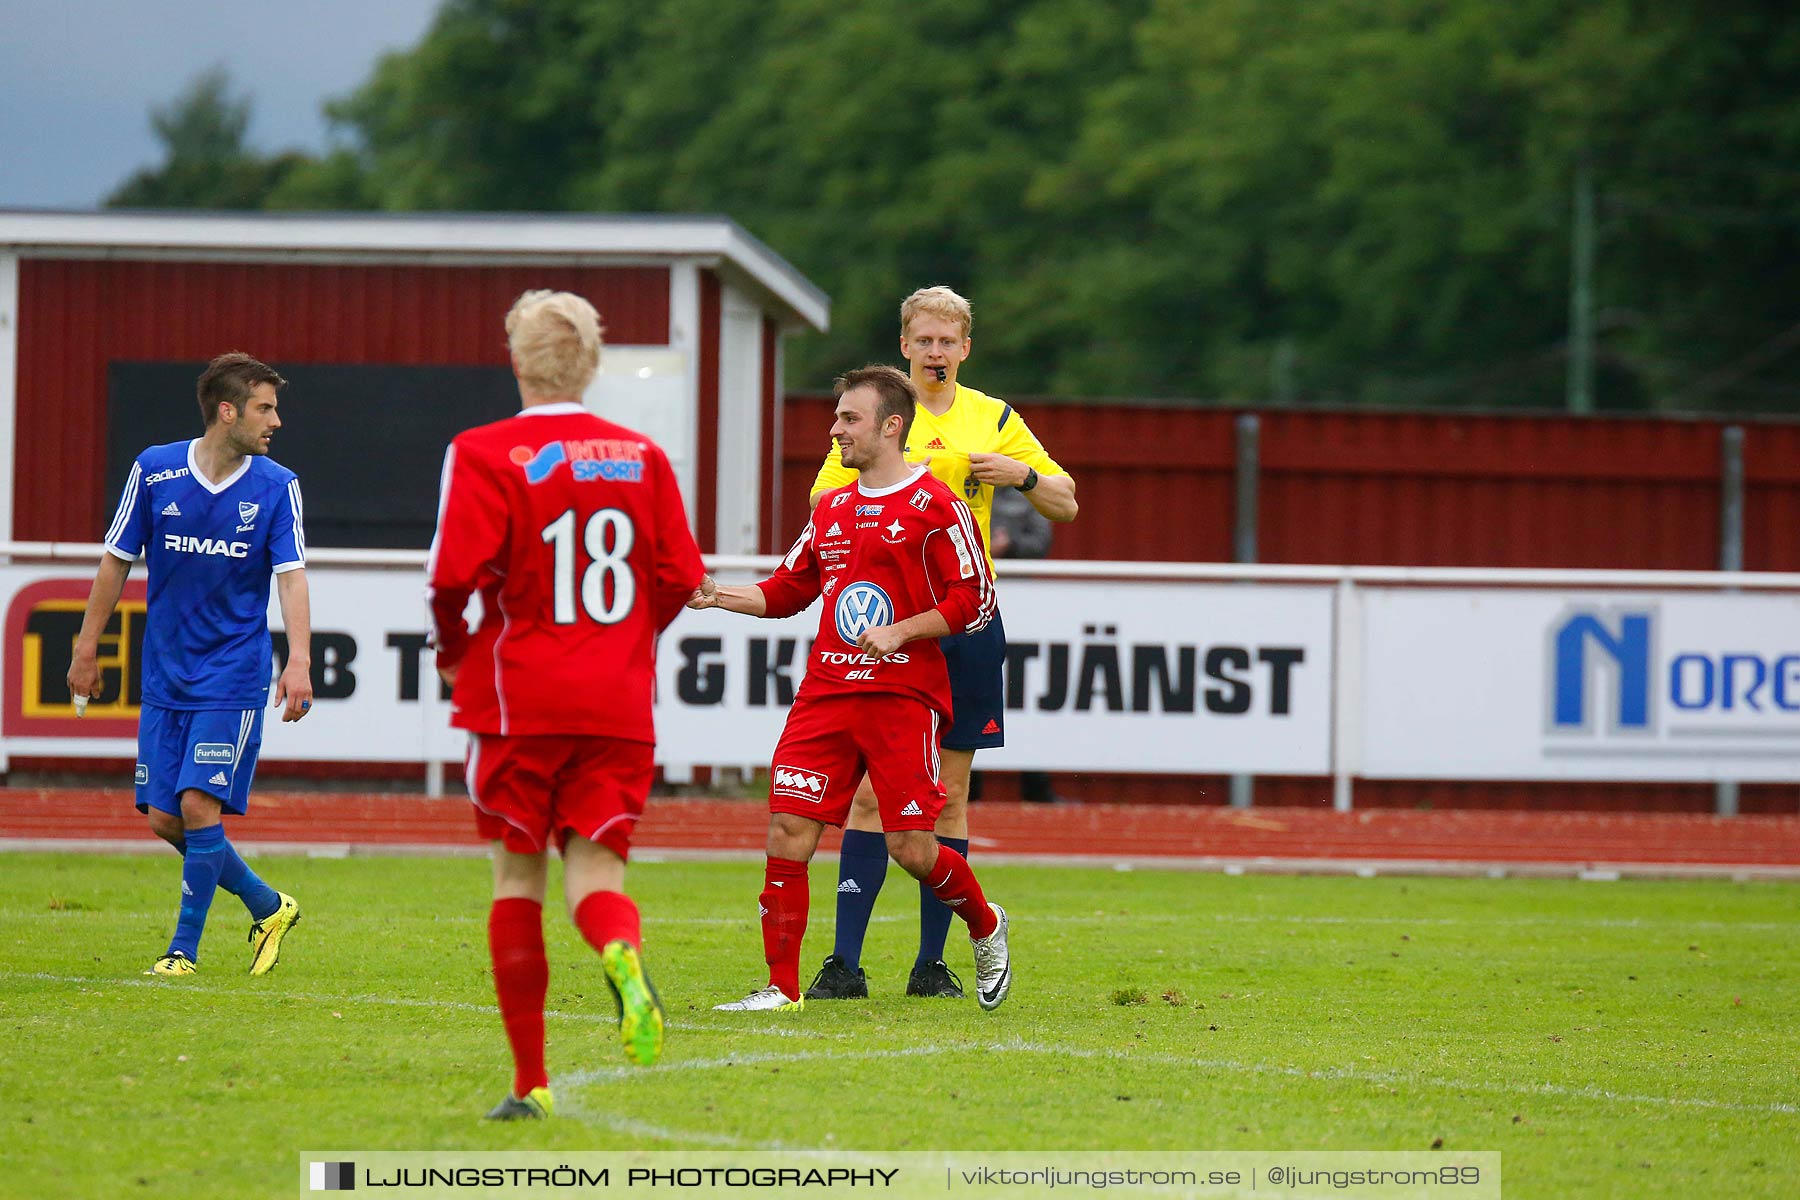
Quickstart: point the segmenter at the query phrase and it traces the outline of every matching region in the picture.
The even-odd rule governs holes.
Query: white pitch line
[[[1551,1084],[1512,1084],[1446,1079],[1392,1072],[1370,1072],[1338,1067],[1312,1069],[1144,1052],[1130,1053],[1013,1040],[986,1044],[937,1045],[865,1051],[826,1050],[786,1054],[759,1052],[709,1059],[680,1060],[648,1072],[626,1068],[605,1068],[572,1074],[561,1079],[571,1086],[620,1081],[651,1082],[666,1071],[712,1070],[744,1065],[796,1062],[828,1058],[834,1060],[933,1056],[956,1053],[1006,1054],[1018,1053],[1130,1063],[1147,1063],[1236,1074],[1278,1075],[1290,1078],[1520,1095],[1546,1095],[1617,1103],[1646,1104],[1752,1113],[1797,1114],[1800,1105],[1779,1103],[1759,1104],[1615,1092],[1605,1089]]]
[[[795,1147],[781,1140],[753,1141],[709,1130],[685,1130],[663,1127],[611,1114],[592,1114],[578,1100],[557,1110],[583,1122],[602,1126],[616,1131],[666,1142],[686,1142],[734,1149],[787,1150]],[[924,1046],[915,1048],[844,1053],[828,1051],[787,1054],[757,1053],[702,1060],[678,1060],[653,1068],[653,1072],[704,1070],[771,1062],[783,1063],[830,1058],[854,1058],[863,1059],[917,1057],[954,1052],[954,1047]],[[642,1068],[624,1067],[574,1072],[552,1079],[553,1088],[574,1088],[645,1074]]]
[[[1124,921],[1131,924],[1202,922],[1238,925],[1354,926],[1363,925],[1415,928],[1473,928],[1638,929],[1649,931],[1711,930],[1715,931],[1800,932],[1800,921],[1688,921],[1636,918],[1428,918],[1339,915],[1328,916],[1205,912],[1097,913],[1034,915],[1032,924],[1107,924]],[[108,920],[166,921],[167,913],[32,909],[23,910],[0,907],[0,918],[60,921],[90,917]],[[644,923],[653,933],[656,927],[755,927],[754,917],[652,917]],[[381,915],[381,923],[486,924],[485,915]],[[873,916],[871,924],[915,923],[916,914]],[[810,923],[814,930],[834,927],[835,918],[819,916]]]
[[[271,989],[229,990],[209,986],[193,979],[176,982],[163,979],[135,977],[84,977],[41,972],[0,971],[0,979],[24,979],[105,987],[174,987],[237,1000],[249,998],[309,1001],[315,1003],[430,1009],[470,1013],[488,1017],[498,1017],[498,1007],[467,1002],[364,994],[328,994],[281,991]],[[748,1035],[773,1038],[800,1038],[818,1041],[853,1040],[855,1034],[767,1027],[743,1027],[726,1022],[670,1021],[668,1027],[683,1032]],[[546,1010],[545,1019],[615,1025],[616,1019],[610,1011],[593,1013]]]
[[[1263,855],[1246,857],[1093,855],[1076,853],[986,853],[981,860],[993,866],[1218,873],[1234,876],[1361,876],[1395,878],[1484,878],[1777,881],[1800,881],[1800,865],[1755,863],[1616,862],[1600,859],[1565,861],[1458,859],[1313,858]],[[450,844],[246,842],[237,844],[246,857],[285,856],[338,859],[395,857],[476,859],[490,856],[487,845]],[[91,853],[129,855],[163,853],[162,843],[147,836],[126,839],[0,839],[0,853]],[[758,849],[719,850],[645,847],[634,849],[634,864],[700,862],[761,863],[765,855]]]
[[[651,1074],[680,1071],[702,1071],[768,1063],[783,1064],[822,1059],[877,1059],[923,1057],[981,1049],[977,1046],[937,1045],[843,1052],[833,1049],[787,1053],[756,1052],[701,1059],[676,1060],[659,1066]],[[590,1069],[561,1076],[558,1082],[577,1087],[586,1085],[648,1076],[642,1069],[628,1066]]]
[[[1123,1062],[1148,1061],[1238,1073],[1273,1074],[1302,1079],[1342,1080],[1385,1085],[1403,1084],[1411,1086],[1508,1094],[1547,1095],[1636,1104],[1654,1104],[1741,1112],[1791,1114],[1800,1113],[1800,1105],[1782,1103],[1748,1104],[1716,1100],[1623,1093],[1592,1087],[1572,1087],[1554,1084],[1512,1084],[1446,1079],[1392,1072],[1369,1072],[1346,1068],[1312,1069],[1204,1059],[1154,1053],[1127,1053],[1014,1041],[989,1047],[988,1052],[1004,1052],[1008,1049],[1061,1056],[1114,1060]]]
[[[834,1059],[877,1059],[967,1052],[1038,1054],[1129,1063],[1143,1062],[1236,1074],[1277,1075],[1295,1078],[1520,1095],[1545,1095],[1610,1102],[1753,1113],[1800,1114],[1800,1105],[1784,1103],[1746,1104],[1700,1098],[1669,1097],[1554,1084],[1504,1084],[1331,1067],[1312,1069],[1144,1052],[1130,1053],[1014,1040],[1005,1042],[926,1046],[860,1051],[836,1049],[782,1054],[763,1052],[710,1059],[677,1060],[655,1068],[607,1068],[563,1077],[571,1087],[593,1082],[650,1081],[667,1072],[716,1069],[753,1063],[803,1061],[827,1057]],[[495,1007],[452,1001],[356,995],[329,995],[254,990],[225,993],[190,982],[173,984],[166,980],[64,976],[51,973],[0,971],[0,977],[107,986],[176,986],[240,999],[247,996],[436,1009],[498,1015]],[[672,1023],[674,1028],[702,1032],[733,1032],[746,1035],[845,1040],[855,1036],[750,1024],[728,1027],[716,1022],[709,1025]],[[551,1010],[546,1018],[612,1024],[610,1014],[573,1014]]]
[[[730,1149],[780,1150],[789,1148],[780,1142],[753,1142],[730,1135],[708,1130],[682,1130],[663,1127],[615,1114],[590,1113],[582,1106],[557,1100],[556,1115],[560,1118],[565,1116],[582,1123],[602,1127],[618,1133],[643,1137],[666,1142],[684,1142]],[[557,1086],[563,1086],[560,1078],[552,1082]]]

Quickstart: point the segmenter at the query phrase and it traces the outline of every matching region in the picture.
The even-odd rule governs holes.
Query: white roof
[[[203,211],[121,211],[60,212],[0,209],[0,250],[86,257],[249,259],[260,261],[394,262],[444,264],[557,263],[587,265],[661,264],[680,260],[715,269],[763,296],[783,324],[803,323],[821,332],[829,326],[830,298],[792,266],[728,217],[713,215],[457,214],[276,213]]]

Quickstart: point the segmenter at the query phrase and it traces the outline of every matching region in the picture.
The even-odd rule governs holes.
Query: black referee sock
[[[853,969],[860,965],[860,957],[875,902],[886,876],[889,856],[884,833],[876,831],[845,830],[843,837],[837,898],[834,953]]]

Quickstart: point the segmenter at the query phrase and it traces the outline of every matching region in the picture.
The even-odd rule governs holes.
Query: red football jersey
[[[654,642],[697,587],[704,571],[668,457],[655,443],[572,402],[533,406],[508,419],[466,431],[453,440],[443,467],[438,526],[429,557],[429,594],[439,665],[460,665],[452,698],[452,725],[477,732],[504,735],[589,734],[653,743]],[[463,616],[470,595],[477,590],[483,603],[480,627],[471,634]]]
[[[936,639],[916,639],[878,663],[857,650],[857,638],[870,627],[895,623],[936,607],[955,634],[983,628],[995,613],[993,578],[976,524],[966,504],[922,465],[897,484],[872,490],[858,481],[822,495],[803,533],[773,575],[761,584],[770,618],[801,612],[817,596],[826,599],[798,700],[810,694],[857,694],[886,691],[916,696],[948,720],[951,707],[947,667]]]

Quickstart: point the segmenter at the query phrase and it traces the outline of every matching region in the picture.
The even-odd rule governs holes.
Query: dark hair
[[[848,391],[860,387],[872,387],[878,395],[876,418],[878,428],[891,416],[900,416],[903,422],[900,434],[901,446],[905,446],[914,420],[917,398],[916,388],[907,374],[889,365],[869,365],[843,374],[834,381],[834,396],[840,398]]]
[[[270,367],[245,353],[233,351],[219,356],[212,360],[198,380],[197,397],[206,427],[210,428],[218,420],[218,410],[221,403],[230,403],[241,409],[258,385],[266,383],[279,390],[287,381]]]

